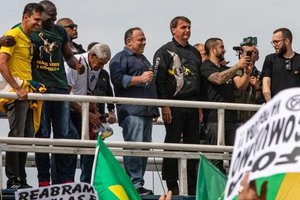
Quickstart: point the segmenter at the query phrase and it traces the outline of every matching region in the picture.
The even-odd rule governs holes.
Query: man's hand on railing
[[[171,110],[169,106],[163,106],[162,109],[162,117],[165,124],[170,124],[172,121],[172,117]]]

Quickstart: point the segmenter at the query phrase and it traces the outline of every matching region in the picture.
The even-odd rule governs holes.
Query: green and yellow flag
[[[222,196],[224,192],[227,180],[227,177],[216,167],[204,156],[200,155],[199,167],[198,169],[197,188],[196,199],[199,200],[218,200],[220,196]]]
[[[102,140],[101,137],[98,137],[94,162],[92,178],[92,184],[95,188],[98,194],[99,200],[140,200],[141,198],[137,192],[128,176],[122,167]]]
[[[295,200],[300,198],[300,173],[281,173],[283,174],[278,174],[267,177],[259,178],[255,180],[256,182],[256,187],[258,195],[260,195],[261,191],[260,192],[262,184],[266,181],[268,183],[267,187],[267,191],[266,200]],[[236,200],[238,199],[237,195],[234,199]]]

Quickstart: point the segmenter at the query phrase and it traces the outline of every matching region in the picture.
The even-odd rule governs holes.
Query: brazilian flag
[[[116,159],[100,137],[98,137],[95,156],[94,165],[93,164],[92,184],[95,188],[98,194],[99,200],[140,200],[141,198],[137,192],[128,176],[122,167]]]
[[[198,169],[197,188],[196,199],[199,200],[215,200],[222,199],[218,197],[220,197],[224,195],[224,193],[227,181],[227,177],[216,167],[204,156],[200,155],[199,167]]]
[[[267,184],[267,191],[266,200],[295,200],[300,199],[300,173],[281,173],[283,174],[278,174],[267,177],[259,178],[255,180],[256,182],[256,189],[260,197],[261,187],[262,185],[266,180]],[[236,200],[239,198],[235,197],[234,199]]]

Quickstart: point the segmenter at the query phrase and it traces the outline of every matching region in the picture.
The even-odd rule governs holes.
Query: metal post
[[[218,109],[218,136],[217,145],[225,145],[224,137],[225,131],[225,110],[223,109]]]
[[[82,106],[81,104],[82,110],[82,125],[81,140],[89,140],[89,102],[82,102]]]
[[[0,196],[1,200],[2,200],[2,196],[3,186],[3,161],[2,163],[3,158],[2,149],[2,144],[0,147],[0,157],[1,155],[0,159],[1,157],[0,162]]]
[[[178,159],[178,166],[179,182],[179,195],[183,195],[186,196],[188,195],[188,191],[187,176],[187,159],[185,158],[182,158]]]

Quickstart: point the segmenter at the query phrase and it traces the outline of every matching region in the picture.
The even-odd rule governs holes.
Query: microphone
[[[154,68],[153,65],[151,65],[149,66],[147,71],[151,71],[154,72]],[[150,86],[149,82],[150,84],[152,81],[148,82],[145,84],[145,87],[149,87]],[[153,80],[153,79],[152,78],[152,80]]]

